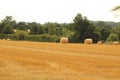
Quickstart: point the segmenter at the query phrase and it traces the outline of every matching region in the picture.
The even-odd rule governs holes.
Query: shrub
[[[117,34],[115,34],[111,33],[106,40],[108,42],[119,41],[119,38]]]
[[[23,38],[26,40],[34,41],[43,42],[59,42],[59,37],[55,36],[52,36],[47,34],[43,34],[41,35],[27,35]]]
[[[5,38],[5,34],[0,33],[0,39],[4,39]]]
[[[4,34],[0,33],[0,39],[8,39],[9,38],[10,40],[13,35],[14,34]]]
[[[24,40],[25,35],[28,35],[28,32],[20,30],[21,31],[17,31],[17,32],[12,35],[14,36],[10,36],[13,38],[11,39],[18,40]]]

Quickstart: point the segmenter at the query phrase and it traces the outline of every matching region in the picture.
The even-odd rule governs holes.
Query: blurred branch
[[[117,6],[112,9],[111,10],[115,18],[120,18],[120,5]]]
[[[117,11],[120,10],[120,5],[115,7],[111,10],[113,11]]]

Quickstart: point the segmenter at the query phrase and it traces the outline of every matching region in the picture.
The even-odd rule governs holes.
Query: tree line
[[[68,37],[69,41],[69,42],[74,43],[83,43],[85,38],[92,38],[95,44],[97,41],[108,42],[115,41],[119,41],[120,39],[120,27],[119,22],[117,23],[113,22],[101,21],[92,21],[88,20],[85,16],[82,16],[82,14],[78,13],[74,18],[72,22],[70,23],[61,23],[53,22],[55,23],[49,22],[42,24],[35,22],[17,22],[11,18],[13,17],[11,16],[6,16],[2,21],[1,19],[0,26],[0,38],[3,39],[21,40],[41,41],[44,42],[59,42],[61,36],[62,37]]]

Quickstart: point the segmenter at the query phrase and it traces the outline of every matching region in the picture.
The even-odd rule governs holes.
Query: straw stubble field
[[[20,41],[8,41],[0,40],[0,80],[120,80],[120,46],[110,45],[96,45],[94,44],[90,45],[80,44],[69,44],[49,43],[32,42]]]

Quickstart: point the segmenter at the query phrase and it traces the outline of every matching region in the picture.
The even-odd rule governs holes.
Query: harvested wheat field
[[[32,42],[20,41],[10,41],[0,40],[0,80],[120,80],[120,46],[118,45],[99,45],[91,44],[93,45],[77,44],[69,44],[49,43]]]

